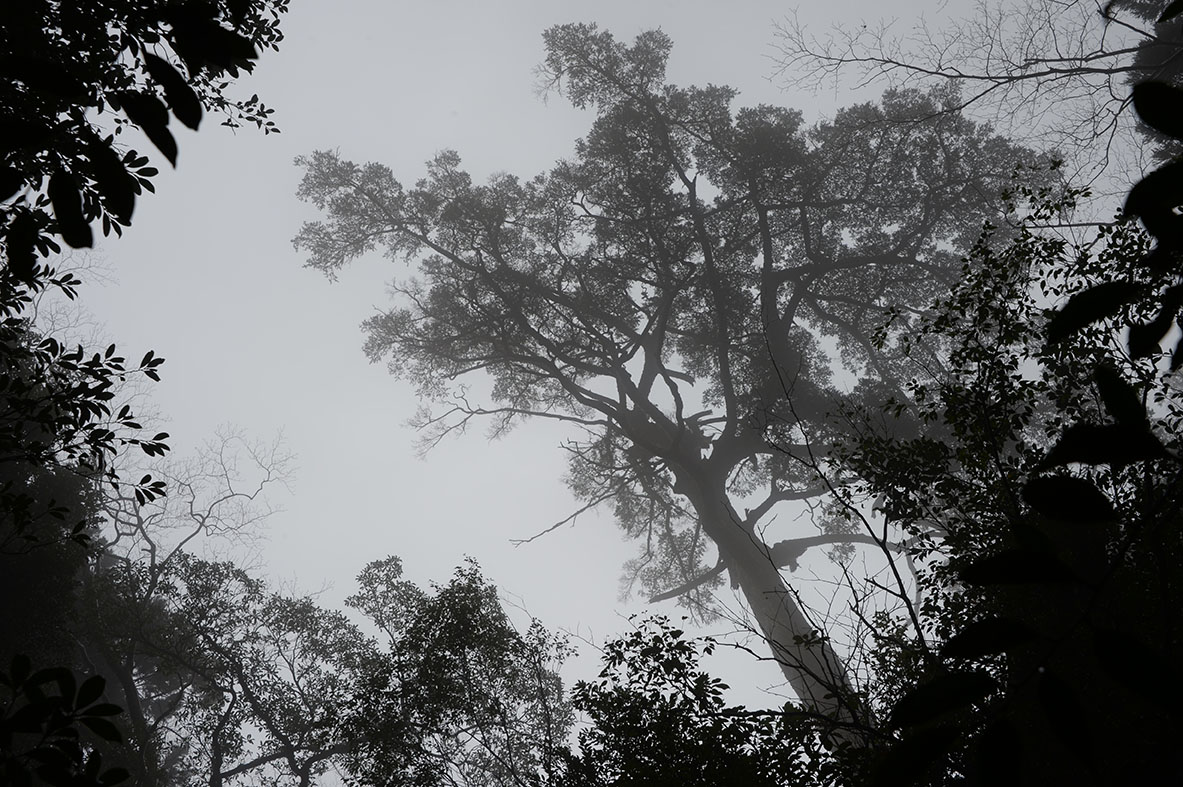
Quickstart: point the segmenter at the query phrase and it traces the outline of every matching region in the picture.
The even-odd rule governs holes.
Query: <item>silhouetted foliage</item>
[[[556,671],[567,651],[563,642],[536,623],[519,634],[504,612],[494,588],[470,561],[445,585],[425,590],[402,578],[401,562],[395,556],[369,564],[359,577],[359,591],[346,602],[365,616],[360,626],[338,611],[324,609],[311,598],[277,593],[233,563],[204,561],[180,551],[153,569],[136,561],[108,563],[87,588],[96,622],[82,633],[96,663],[120,692],[127,710],[119,725],[128,745],[124,755],[139,784],[315,784],[331,768],[358,784],[483,785],[539,785],[549,773],[572,720]]]
[[[924,600],[909,625],[880,621],[881,659],[894,665],[894,683],[881,683],[879,695],[898,740],[882,753],[874,784],[1095,784],[1173,782],[1183,778],[1175,752],[1181,729],[1175,712],[1183,689],[1174,666],[1183,658],[1179,611],[1183,606],[1183,481],[1178,456],[1183,444],[1183,411],[1177,381],[1179,351],[1159,347],[1180,312],[1180,193],[1172,162],[1134,186],[1122,218],[1073,243],[1042,230],[1072,202],[1035,200],[1027,225],[1015,241],[995,248],[988,229],[971,256],[978,258],[926,328],[948,341],[950,375],[937,386],[915,390],[914,409],[940,436],[900,440],[873,426],[882,419],[865,413],[863,436],[848,457],[887,518],[915,534]],[[1135,91],[1138,113],[1182,140],[1171,110],[1183,100],[1179,89],[1161,85]],[[1049,310],[1047,298],[1064,304]]]
[[[596,681],[576,683],[572,697],[573,708],[586,716],[588,726],[580,730],[578,752],[567,752],[561,777],[555,783],[556,787],[624,787],[628,785],[734,785],[803,787],[835,783],[843,769],[822,743],[823,723],[790,705],[783,711],[754,711],[725,705],[723,694],[727,686],[701,669],[698,661],[714,652],[713,639],[691,640],[662,616],[641,621],[634,631],[604,645],[602,660],[604,667]]]
[[[130,224],[135,202],[157,171],[145,157],[116,143],[125,126],[137,126],[171,163],[176,164],[177,146],[167,127],[171,114],[189,128],[197,129],[205,111],[223,113],[226,126],[254,123],[268,133],[277,130],[256,95],[245,102],[226,98],[223,91],[241,71],[251,71],[260,49],[276,48],[282,37],[277,23],[289,0],[203,0],[150,4],[121,0],[100,4],[32,0],[9,5],[0,32],[0,124],[6,129],[0,148],[0,238],[6,253],[5,275],[30,285],[52,278],[52,272],[36,260],[60,249],[55,236],[75,248],[93,245],[92,222],[100,221],[104,235]]]
[[[72,666],[87,662],[79,652],[79,580],[101,556],[102,548],[84,552],[98,532],[101,483],[144,506],[164,494],[164,483],[146,474],[135,484],[121,479],[113,461],[122,448],[136,447],[151,458],[165,454],[167,433],[145,439],[130,407],[114,405],[118,385],[134,374],[155,380],[163,360],[150,351],[134,366],[110,346],[99,352],[70,347],[58,337],[42,335],[32,321],[32,303],[48,288],[74,299],[80,282],[73,274],[57,272],[41,259],[61,250],[58,239],[75,248],[91,246],[96,221],[105,235],[129,225],[136,200],[157,172],[144,156],[119,144],[124,128],[135,126],[175,165],[177,146],[167,127],[171,115],[196,130],[205,112],[220,112],[231,127],[251,121],[268,133],[277,130],[257,97],[238,102],[223,96],[232,79],[251,68],[260,48],[275,48],[281,38],[277,22],[288,0],[193,0],[165,3],[66,3],[49,0],[6,4],[0,31],[0,241],[5,255],[0,274],[0,556],[7,590],[0,637],[6,657],[18,648],[36,656],[38,665],[60,664],[29,676],[28,657],[17,657],[7,683],[6,708],[19,722],[4,735],[5,783],[25,783],[33,772],[42,784],[112,784],[127,776],[126,770],[100,770],[102,755],[118,744],[116,730],[127,721],[111,703],[100,703],[108,719],[92,718],[92,705],[103,692],[103,677],[88,678],[74,698]],[[48,681],[61,688],[56,696],[42,691]],[[42,736],[27,747],[29,734]]]
[[[14,787],[49,785],[53,787],[104,787],[126,781],[129,774],[123,767],[104,768],[102,755],[84,739],[84,732],[103,740],[118,742],[121,734],[110,719],[121,714],[121,708],[102,701],[105,680],[95,674],[79,683],[75,673],[63,666],[33,671],[29,658],[22,655],[13,658],[7,671],[0,672],[0,783]]]

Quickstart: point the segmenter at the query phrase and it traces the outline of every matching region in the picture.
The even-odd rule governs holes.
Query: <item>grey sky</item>
[[[673,82],[729,84],[741,90],[738,104],[776,103],[803,109],[810,120],[879,91],[821,96],[788,93],[771,83],[773,22],[792,10],[780,2],[400,2],[297,2],[282,26],[287,39],[238,88],[275,108],[281,135],[219,129],[212,117],[196,135],[175,127],[180,149],[177,171],[162,171],[155,196],[140,200],[125,239],[101,244],[119,286],[85,288],[82,300],[130,358],[151,349],[168,359],[152,397],[177,453],[186,453],[227,422],[263,439],[281,429],[298,460],[292,495],[275,499],[288,510],[272,519],[263,552],[267,574],[310,592],[330,584],[321,601],[336,606],[352,588],[352,577],[370,560],[397,553],[412,581],[445,580],[466,553],[478,559],[488,576],[548,625],[601,637],[624,627],[620,616],[645,608],[643,601],[618,602],[619,567],[634,549],[622,541],[609,517],[589,515],[531,545],[514,549],[509,540],[534,534],[574,510],[562,481],[561,429],[547,425],[526,426],[490,445],[479,431],[441,445],[424,462],[415,457],[413,433],[403,425],[417,407],[412,391],[362,355],[359,322],[387,301],[384,284],[395,272],[378,254],[351,266],[334,285],[303,265],[289,240],[314,211],[293,196],[300,176],[291,159],[319,148],[338,148],[346,159],[386,163],[403,182],[414,182],[435,151],[454,147],[477,180],[499,170],[529,176],[549,168],[588,127],[590,116],[572,110],[559,95],[541,101],[533,68],[544,57],[540,32],[558,22],[593,21],[622,39],[659,26],[675,41],[669,72]],[[836,21],[913,15],[905,3],[838,0],[801,7],[801,17],[821,29]],[[753,668],[745,659],[740,680],[765,685],[779,681],[777,670]],[[787,511],[778,522],[786,536],[814,531]],[[586,677],[593,662],[586,661],[567,678]]]

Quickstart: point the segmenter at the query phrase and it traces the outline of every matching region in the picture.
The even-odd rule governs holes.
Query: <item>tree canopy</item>
[[[429,442],[486,415],[500,432],[522,417],[559,419],[581,430],[567,444],[570,487],[589,506],[610,503],[623,530],[645,546],[629,571],[650,592],[682,588],[692,609],[702,609],[721,570],[740,588],[799,697],[816,708],[850,719],[861,714],[840,660],[779,571],[798,551],[789,532],[779,551],[764,529],[776,504],[825,494],[811,465],[833,438],[824,414],[840,396],[831,376],[836,355],[865,378],[850,395],[878,397],[901,390],[901,357],[875,347],[874,337],[889,313],[915,316],[959,273],[958,249],[971,243],[983,221],[999,218],[998,194],[1011,184],[1016,162],[1039,158],[946,109],[956,97],[947,90],[887,92],[880,103],[853,106],[810,128],[795,111],[766,106],[732,110],[735,90],[716,86],[682,88],[664,83],[670,40],[660,32],[644,33],[630,46],[589,25],[565,25],[546,31],[546,73],[575,106],[594,108],[597,118],[571,158],[529,181],[505,174],[474,185],[454,152],[441,153],[413,187],[404,187],[382,164],[357,165],[321,151],[297,160],[306,172],[298,194],[324,211],[326,220],[306,224],[294,241],[313,266],[334,277],[347,262],[375,249],[417,263],[419,277],[396,279],[397,304],[365,322],[368,353],[417,385],[423,398],[439,406],[420,420]],[[469,401],[464,379],[476,371],[492,378],[491,403]]]

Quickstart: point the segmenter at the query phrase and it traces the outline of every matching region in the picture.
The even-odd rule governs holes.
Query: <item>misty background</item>
[[[667,75],[673,84],[726,84],[740,90],[735,107],[765,103],[800,109],[808,123],[830,115],[835,108],[879,97],[883,84],[857,89],[845,83],[819,92],[795,88],[776,74],[775,25],[795,12],[800,23],[821,33],[832,25],[896,19],[911,26],[923,11],[933,25],[964,12],[969,4],[951,3],[935,16],[926,3],[842,1],[794,7],[778,2],[417,3],[354,0],[330,3],[296,2],[283,21],[284,42],[230,91],[263,98],[282,134],[215,128],[212,116],[198,134],[174,125],[180,151],[178,166],[154,178],[158,195],[140,200],[126,237],[102,239],[93,256],[111,282],[102,287],[87,273],[81,301],[104,337],[132,359],[151,349],[168,360],[137,411],[155,412],[158,425],[169,432],[173,458],[184,458],[227,427],[267,445],[279,438],[293,459],[288,488],[270,487],[269,500],[279,510],[256,531],[262,538],[217,548],[290,592],[317,593],[320,605],[339,609],[365,563],[393,554],[401,557],[407,580],[444,582],[466,555],[474,557],[508,603],[573,636],[581,654],[563,669],[567,684],[598,672],[597,653],[579,639],[597,642],[627,627],[626,616],[651,608],[643,598],[621,599],[621,564],[636,553],[605,512],[591,512],[529,544],[514,546],[566,517],[579,507],[563,484],[562,426],[535,420],[490,443],[479,427],[418,457],[415,432],[405,424],[419,406],[411,387],[365,359],[359,322],[389,301],[385,283],[399,271],[376,253],[329,283],[291,248],[291,238],[316,211],[294,197],[300,174],[292,159],[317,149],[336,149],[347,160],[383,162],[404,182],[414,182],[437,151],[454,148],[477,183],[502,170],[528,179],[573,152],[573,142],[587,131],[594,115],[542,94],[536,68],[543,58],[542,30],[568,21],[593,22],[626,43],[645,29],[661,28],[674,42]],[[739,690],[735,702],[776,704],[759,691],[784,682],[776,666],[723,648],[706,666]],[[804,510],[782,504],[776,525],[794,537],[815,533]],[[812,550],[797,578],[832,571],[823,550]],[[706,632],[725,635],[735,627],[719,620]],[[724,588],[719,599],[731,609],[743,609]],[[679,615],[672,600],[652,608]],[[150,152],[151,145],[131,137],[127,144]]]

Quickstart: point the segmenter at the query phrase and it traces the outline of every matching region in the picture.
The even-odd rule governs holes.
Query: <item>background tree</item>
[[[971,242],[1017,162],[1032,155],[945,109],[952,94],[899,90],[807,129],[796,112],[767,106],[731,111],[732,89],[679,88],[663,83],[670,40],[652,31],[628,46],[586,24],[548,30],[546,71],[576,107],[594,107],[598,117],[572,159],[527,182],[505,174],[476,187],[451,152],[438,156],[414,188],[405,188],[377,163],[360,167],[324,151],[299,160],[306,173],[298,194],[326,212],[327,221],[306,224],[296,239],[311,265],[332,276],[349,260],[378,247],[418,263],[421,278],[398,282],[400,304],[366,322],[370,357],[387,359],[393,372],[418,382],[421,396],[443,407],[420,418],[429,443],[486,415],[500,434],[519,418],[556,418],[583,431],[567,443],[570,487],[590,506],[611,502],[623,530],[646,545],[630,573],[653,593],[678,585],[693,609],[703,609],[720,565],[743,594],[796,694],[814,709],[853,723],[866,722],[855,691],[821,624],[804,610],[771,555],[797,558],[790,538],[779,549],[764,530],[776,505],[826,494],[806,458],[824,453],[833,436],[823,415],[839,397],[830,379],[835,346],[848,366],[867,376],[852,395],[876,398],[901,389],[902,358],[876,350],[871,339],[889,311],[915,314],[960,270],[955,249]],[[481,370],[491,377],[493,405],[471,402],[460,378]],[[788,454],[771,449],[768,438],[777,437]]]
[[[1149,79],[1178,85],[1183,74],[1183,54],[1178,45],[1179,19],[1162,20],[1163,3],[1140,0],[1117,0],[1107,3],[1043,0],[975,0],[969,14],[934,25],[922,19],[908,31],[899,31],[895,23],[836,25],[820,36],[807,30],[794,15],[777,26],[778,75],[791,84],[809,88],[848,78],[861,86],[880,81],[893,88],[955,83],[961,90],[951,109],[985,119],[1011,136],[1058,150],[1069,158],[1075,179],[1091,181],[1116,160],[1119,173],[1148,164],[1133,157],[1147,134],[1161,157],[1175,154],[1179,148],[1168,138],[1136,123],[1130,112],[1129,85]]]
[[[360,783],[384,784],[406,779],[425,785],[540,784],[571,722],[556,672],[566,648],[536,623],[524,636],[515,630],[500,606],[496,592],[471,561],[448,584],[428,593],[401,579],[401,564],[393,557],[371,563],[359,577],[360,590],[348,603],[366,614],[368,627],[376,626],[385,642],[370,637],[341,613],[322,609],[311,598],[295,598],[272,592],[234,564],[206,562],[185,556],[171,564],[165,597],[172,624],[150,632],[152,662],[187,676],[192,686],[168,722],[169,733],[183,748],[177,759],[188,779],[206,784],[259,783],[309,785],[330,768]]]

